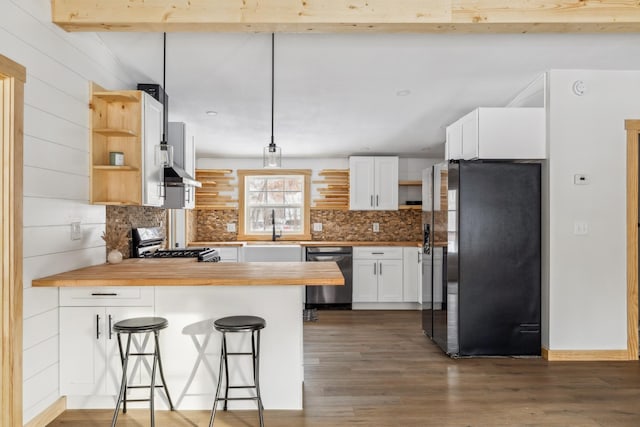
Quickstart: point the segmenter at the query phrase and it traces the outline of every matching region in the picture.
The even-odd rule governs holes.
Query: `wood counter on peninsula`
[[[67,396],[67,407],[71,409],[114,408],[121,371],[115,336],[108,328],[123,318],[154,315],[167,318],[170,326],[161,332],[160,345],[167,384],[177,409],[211,410],[215,391],[220,350],[220,334],[213,329],[213,320],[232,315],[254,315],[263,317],[267,324],[261,339],[260,383],[264,407],[270,409],[301,410],[303,403],[303,331],[304,285],[343,285],[345,280],[335,262],[311,263],[298,262],[276,263],[217,263],[197,262],[192,259],[130,259],[114,265],[96,265],[33,280],[33,287],[59,287],[59,365],[60,393]],[[241,361],[232,372],[231,382],[243,384],[251,380],[252,370],[249,361]],[[232,334],[228,339],[230,351],[245,351],[250,342],[245,334]],[[232,401],[229,409],[255,409],[254,402]],[[159,392],[156,399],[156,408],[167,409],[166,403]],[[137,379],[148,377],[141,362]],[[234,394],[239,397],[251,391],[239,389]]]

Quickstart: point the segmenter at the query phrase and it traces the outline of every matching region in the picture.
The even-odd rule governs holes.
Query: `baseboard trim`
[[[629,358],[629,352],[626,350],[550,350],[543,347],[542,350],[542,357],[549,361],[623,361],[634,360]]]
[[[66,396],[62,396],[56,400],[56,401],[26,424],[25,423],[24,427],[45,427],[66,410],[67,405],[66,402]]]

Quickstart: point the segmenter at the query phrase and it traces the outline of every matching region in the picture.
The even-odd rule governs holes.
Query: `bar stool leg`
[[[151,378],[150,391],[149,402],[150,400],[150,417],[151,427],[155,427],[155,407],[154,403],[155,399],[155,380],[156,370],[158,359],[157,346],[153,355],[153,361]],[[157,339],[158,333],[157,331],[154,331],[155,338]]]
[[[165,378],[162,364],[161,355],[159,347],[159,332],[156,331],[155,336],[156,353],[158,357],[158,364],[159,370],[163,385],[163,388],[169,403],[170,409],[172,411],[176,410],[175,409],[171,399]]]
[[[128,334],[127,344],[126,348],[126,352],[124,355],[122,348],[120,333],[118,333],[117,337],[123,372],[120,389],[116,406],[113,417],[111,426],[115,427],[116,424],[120,406],[121,402],[123,405],[123,412],[126,413],[126,398],[127,376],[127,370],[128,360],[130,349],[131,338],[131,334]]]
[[[221,347],[220,361],[218,377],[218,382],[211,415],[209,425],[209,427],[213,427],[213,425],[217,409],[217,405],[220,391],[221,387],[222,379],[223,368],[227,368],[224,366],[225,360],[224,332],[223,335],[223,344]]]
[[[225,366],[225,383],[224,406],[222,410],[227,411],[228,406],[229,376],[228,351],[226,337],[226,333],[223,333],[223,347]]]
[[[259,383],[259,373],[260,339],[260,330],[256,330],[256,339],[257,343],[254,345],[254,336],[253,331],[251,339],[252,341],[252,346],[254,373],[254,382],[256,389],[256,393],[259,413],[260,427],[264,427],[263,412],[264,410],[261,397]]]

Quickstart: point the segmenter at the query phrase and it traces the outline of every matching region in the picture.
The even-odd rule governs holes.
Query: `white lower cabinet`
[[[122,372],[116,334],[111,330],[114,323],[127,318],[154,315],[153,290],[149,289],[142,291],[138,288],[123,289],[121,294],[112,289],[92,288],[62,288],[60,292],[61,307],[59,311],[60,343],[60,394],[72,396],[84,396],[117,395]],[[142,361],[136,362],[134,357],[131,363],[129,385],[148,384],[148,374]],[[154,343],[152,336],[148,344]],[[136,303],[141,306],[131,306]],[[119,298],[121,305],[117,305]]]
[[[394,247],[355,247],[353,255],[353,302],[403,302],[403,271],[402,248]]]

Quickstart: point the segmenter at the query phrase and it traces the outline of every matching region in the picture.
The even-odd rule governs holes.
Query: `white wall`
[[[551,350],[627,349],[626,320],[626,138],[624,119],[640,119],[640,72],[608,71],[556,70],[549,72],[548,89],[548,178],[549,182],[548,217],[548,287],[544,310],[548,312],[548,335],[543,338],[543,345]],[[583,80],[587,89],[583,96],[574,95],[571,88],[575,80]],[[574,235],[574,221],[587,221],[588,235]],[[592,182],[588,185],[580,186],[573,184],[573,174],[587,174]]]
[[[27,422],[58,398],[58,289],[31,289],[31,279],[105,261],[104,242],[99,238],[105,223],[105,207],[88,205],[89,184],[88,133],[89,112],[88,107],[89,80],[93,80],[107,88],[133,88],[125,72],[94,34],[67,34],[50,23],[50,2],[45,0],[1,0],[0,5],[0,53],[25,66],[27,70],[27,83],[25,88],[24,151],[24,387],[23,395],[24,422]],[[82,240],[70,240],[70,224],[79,220],[82,224]]]

